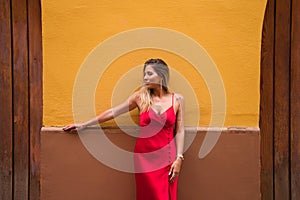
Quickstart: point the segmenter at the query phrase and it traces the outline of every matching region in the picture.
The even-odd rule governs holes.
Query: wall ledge
[[[209,132],[213,132],[222,131],[222,133],[230,134],[231,133],[237,133],[241,134],[243,133],[248,134],[259,133],[260,131],[259,127],[236,127],[232,126],[226,127],[190,127],[186,126],[185,129],[186,133],[197,130],[197,133]],[[122,130],[131,130],[136,131],[140,128],[137,126],[105,126],[100,128],[106,132],[111,133],[121,133]],[[41,132],[54,133],[76,133],[78,132],[74,130],[66,132],[62,130],[62,127],[56,126],[48,126],[46,127],[42,127]],[[87,130],[95,130],[98,128],[96,127],[88,127]]]

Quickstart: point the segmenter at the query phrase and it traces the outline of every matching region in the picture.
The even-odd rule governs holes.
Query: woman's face
[[[147,65],[145,68],[144,73],[144,85],[145,85],[150,88],[153,88],[158,86],[161,85],[162,79],[155,71],[151,65]]]

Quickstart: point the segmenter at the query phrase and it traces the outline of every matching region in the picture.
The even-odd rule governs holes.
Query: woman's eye
[[[145,74],[144,72],[144,78],[147,74],[147,76],[150,76],[154,74],[151,72],[146,72]]]

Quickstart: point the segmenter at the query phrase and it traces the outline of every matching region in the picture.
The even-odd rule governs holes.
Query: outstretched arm
[[[104,122],[112,119],[122,114],[130,111],[137,107],[138,107],[137,100],[138,102],[138,93],[136,92],[127,99],[126,101],[119,105],[113,108],[107,110],[102,113],[94,118],[86,122],[79,124],[70,124],[64,127],[63,128],[64,131],[69,131],[73,129],[75,129],[79,130],[89,126]]]

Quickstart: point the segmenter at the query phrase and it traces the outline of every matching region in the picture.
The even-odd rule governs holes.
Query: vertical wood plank
[[[300,2],[297,0],[292,0],[292,6],[291,43],[291,98],[290,102],[291,114],[290,119],[291,117],[291,147],[290,145],[291,151],[291,194],[292,200],[296,200],[300,199],[300,134],[300,90],[299,92],[300,84],[300,39],[299,35],[300,31]]]
[[[290,199],[290,181],[289,168],[290,170],[289,161],[289,116],[289,102],[290,90],[289,86],[290,74],[290,6],[290,1],[284,0],[277,0],[275,7],[275,51],[274,84],[275,88],[274,93],[274,199]]]
[[[28,0],[28,21],[29,55],[29,87],[30,99],[29,103],[30,109],[30,200],[36,200],[40,199],[40,144],[41,140],[40,137],[40,133],[42,125],[42,37],[41,14],[41,6],[39,0]]]
[[[275,10],[274,0],[269,0],[267,4],[264,17],[262,37],[261,56],[261,75],[260,108],[260,119],[259,124],[261,136],[261,192],[263,200],[273,200],[273,89],[274,61],[273,63],[274,55],[274,8]]]
[[[27,33],[27,5],[26,0],[12,0],[12,25],[13,47],[13,92],[14,130],[14,200],[24,200],[28,199],[28,188],[29,156],[29,128],[28,123],[29,125],[28,111],[29,107],[28,102],[28,56]]]
[[[13,154],[12,149],[13,140],[12,135],[13,130],[12,123],[12,73],[11,68],[12,64],[11,45],[11,25],[10,0],[0,0],[0,6],[1,10],[0,15],[0,92],[0,114],[0,128],[1,132],[0,147],[0,200],[9,200],[13,198],[12,192],[13,188],[13,182],[12,178],[13,174],[12,161]]]

